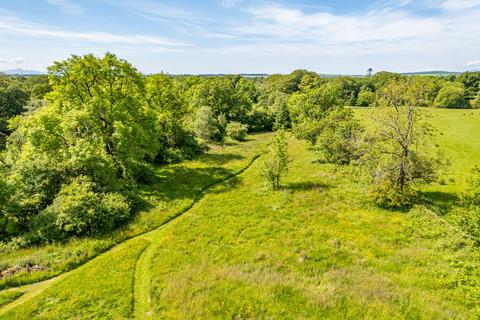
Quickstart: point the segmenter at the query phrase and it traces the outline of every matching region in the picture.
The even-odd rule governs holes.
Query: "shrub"
[[[475,109],[480,109],[480,94],[478,94],[476,98],[471,101],[471,107]]]
[[[274,117],[270,111],[260,106],[255,106],[250,112],[247,120],[248,126],[250,131],[254,132],[267,131],[271,131],[273,127]]]
[[[248,130],[248,125],[243,124],[238,122],[231,122],[227,124],[226,128],[226,132],[227,136],[235,140],[239,141],[243,141],[245,138],[247,134]]]
[[[365,90],[362,90],[358,95],[356,103],[357,106],[366,107],[368,107],[374,104],[376,98],[376,94],[374,92]]]
[[[465,96],[465,90],[462,84],[448,84],[439,91],[434,103],[435,107],[450,108],[463,108],[467,107],[467,102]]]
[[[418,195],[418,192],[407,185],[402,188],[391,179],[385,178],[383,179],[374,180],[374,183],[370,186],[369,191],[369,196],[373,203],[380,207],[387,208],[403,208],[411,205],[414,201]]]
[[[70,236],[77,236],[87,234],[101,233],[112,230],[118,224],[125,221],[129,216],[130,209],[125,197],[117,193],[103,193],[95,191],[95,185],[87,176],[80,176],[75,178],[69,183],[62,186],[57,196],[51,205],[46,208],[35,220],[33,224],[34,237],[41,240],[47,240],[63,238]]]
[[[270,187],[274,190],[280,189],[280,181],[282,176],[288,169],[288,155],[287,144],[285,135],[284,131],[279,131],[275,136],[270,144],[269,148],[269,152],[265,155],[265,159],[263,163],[263,167],[261,173],[265,180],[266,185]]]
[[[206,141],[211,142],[220,142],[224,140],[226,127],[226,121],[225,116],[221,113],[217,118],[210,107],[201,107],[197,113],[197,119],[195,123],[195,131],[198,137]]]
[[[358,158],[359,154],[361,135],[363,129],[360,124],[355,118],[352,110],[343,108],[339,108],[330,112],[328,116],[323,120],[322,131],[317,140],[317,148],[324,155],[328,162],[338,164],[348,164],[353,160]]]

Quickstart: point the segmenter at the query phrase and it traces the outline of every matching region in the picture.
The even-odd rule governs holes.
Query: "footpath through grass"
[[[355,179],[355,172],[348,168],[314,164],[315,156],[302,142],[291,140],[290,152],[293,160],[282,191],[274,192],[264,190],[259,176],[260,162],[255,163],[242,178],[241,182],[235,190],[222,185],[185,216],[172,223],[161,235],[156,253],[151,263],[153,277],[150,288],[151,312],[156,319],[359,319],[473,319],[479,316],[480,291],[478,284],[480,258],[477,249],[454,227],[446,224],[421,206],[406,213],[383,211],[369,206],[365,198],[364,185]]]
[[[186,208],[188,208],[200,190],[235,173],[251,161],[270,138],[272,134],[257,134],[249,136],[249,140],[243,143],[231,142],[223,147],[217,146],[195,160],[180,163],[162,167],[157,170],[156,178],[153,184],[141,187],[140,194],[147,202],[151,208],[140,212],[131,223],[110,234],[104,236],[72,239],[67,243],[53,244],[17,250],[1,254],[0,263],[0,271],[16,266],[39,266],[45,270],[30,272],[24,271],[0,279],[0,289],[19,286],[36,282],[53,277],[75,268],[112,247],[128,239],[156,228],[164,223]]]
[[[282,189],[276,192],[264,189],[261,176],[261,158],[242,174],[210,189],[188,212],[161,228],[125,242],[81,267],[53,280],[42,292],[30,297],[25,293],[14,302],[0,309],[0,319],[124,319],[302,319],[479,319],[480,312],[480,251],[456,226],[447,223],[421,204],[407,211],[385,211],[370,205],[366,196],[366,185],[354,168],[316,163],[316,155],[305,143],[292,138],[288,141],[292,161]],[[461,191],[463,175],[470,163],[460,162],[459,149],[470,148],[475,152],[480,131],[473,120],[460,128],[446,147],[459,171],[450,171],[454,181],[446,185],[432,185],[429,191],[450,194]],[[175,188],[169,201],[182,204],[188,183],[197,181],[185,172],[184,187]],[[158,200],[164,188],[150,187],[144,194]],[[462,138],[462,130],[474,130],[471,141]],[[229,157],[231,162],[249,158],[241,154]],[[447,138],[453,128],[444,127],[445,132],[438,139]],[[452,113],[445,118],[464,115]],[[442,124],[440,115],[435,121]],[[163,201],[156,203],[161,209]]]
[[[79,268],[63,274],[56,278],[43,282],[20,288],[26,293],[17,300],[0,309],[0,318],[11,319],[28,319],[33,317],[40,319],[130,319],[138,314],[135,309],[140,304],[135,301],[135,297],[144,297],[149,285],[143,286],[146,282],[141,279],[137,279],[137,274],[142,276],[141,267],[143,262],[149,263],[143,257],[149,246],[163,229],[162,227],[132,239],[99,256]],[[236,177],[253,163],[255,155],[245,165],[219,180],[214,180],[209,184],[199,189],[194,197],[194,204],[200,200],[202,195],[209,194],[209,187],[222,181],[226,184],[233,185],[236,181]],[[263,149],[263,144],[257,144],[255,150],[260,153]],[[193,205],[189,204],[187,210]],[[169,227],[166,223],[163,227]]]

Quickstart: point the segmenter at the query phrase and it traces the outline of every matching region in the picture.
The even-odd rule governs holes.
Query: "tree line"
[[[74,56],[62,62],[55,62],[48,70],[48,76],[28,77],[0,76],[0,240],[5,241],[20,236],[29,244],[67,239],[71,237],[107,232],[128,221],[143,204],[135,192],[138,185],[151,183],[155,166],[194,157],[202,152],[212,143],[222,143],[227,137],[242,141],[248,132],[279,130],[290,130],[299,138],[307,140],[317,147],[328,161],[339,164],[362,160],[370,171],[376,187],[370,190],[374,200],[381,205],[394,206],[407,204],[415,191],[411,184],[418,180],[430,181],[434,178],[437,161],[421,151],[420,140],[429,130],[413,124],[418,116],[415,107],[433,106],[458,108],[479,107],[480,73],[468,73],[455,77],[410,77],[384,72],[361,78],[348,77],[324,78],[313,72],[298,70],[288,75],[274,75],[263,78],[247,78],[239,76],[200,77],[196,76],[142,75],[128,62],[108,53],[101,58],[92,55]],[[368,138],[364,129],[346,106],[378,106],[381,121],[396,121],[393,127],[386,126]],[[286,170],[285,137],[281,135],[275,139],[276,153],[283,159],[268,158],[277,168],[271,172],[266,166],[265,175],[278,187],[281,173]],[[364,139],[376,139],[375,147],[367,156]]]

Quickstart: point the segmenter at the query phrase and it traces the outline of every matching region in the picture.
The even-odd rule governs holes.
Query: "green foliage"
[[[279,104],[276,111],[274,124],[273,129],[277,130],[286,129],[290,128],[291,123],[289,110],[286,102],[282,102],[284,103]]]
[[[224,115],[220,114],[216,116],[210,107],[205,106],[200,108],[197,112],[197,119],[195,123],[195,131],[197,136],[202,139],[208,142],[221,142],[225,139],[227,121]]]
[[[159,164],[179,161],[183,159],[190,159],[201,152],[202,150],[196,140],[194,131],[189,129],[189,118],[190,110],[181,89],[179,87],[179,83],[174,82],[172,78],[163,74],[148,77],[146,80],[146,96],[148,105],[156,113],[157,121],[156,125],[157,129],[157,136],[159,148],[158,152],[155,158],[155,162]]]
[[[51,205],[50,205],[39,215],[35,218],[32,229],[35,234],[34,237],[38,237],[42,240],[49,240],[74,236],[99,233],[110,231],[116,226],[124,222],[129,218],[130,210],[129,206],[125,197],[117,193],[102,193],[97,191],[94,183],[88,177],[80,176],[73,179],[70,183],[62,185],[61,189]]]
[[[420,114],[415,106],[418,105],[419,90],[409,82],[391,82],[380,91],[380,107],[376,109],[375,121],[375,129],[372,135],[368,140],[368,144],[363,159],[370,177],[370,196],[373,202],[380,206],[393,208],[400,207],[405,207],[413,203],[418,192],[415,187],[420,183],[429,183],[436,179],[438,169],[441,163],[439,159],[431,156],[424,138],[430,134],[431,129],[427,124],[420,124]]]
[[[192,88],[192,97],[190,102],[193,108],[198,110],[203,107],[209,107],[211,113],[214,118],[224,117],[228,121],[237,121],[245,123],[252,106],[252,101],[255,97],[255,87],[250,81],[240,77],[215,77],[208,78]]]
[[[339,87],[330,83],[328,83],[318,88],[295,93],[290,96],[288,103],[292,126],[293,131],[296,137],[306,140],[314,144],[321,129],[321,121],[325,116],[329,110],[342,104],[341,103],[339,92]]]
[[[265,184],[270,187],[274,190],[278,190],[281,185],[281,178],[288,170],[288,150],[287,145],[286,136],[284,131],[278,131],[270,144],[268,153],[266,154],[263,162],[263,166],[261,174],[265,180]]]
[[[262,106],[257,104],[257,105],[253,106],[248,118],[247,123],[250,131],[255,132],[260,132],[271,131],[273,127],[273,121],[274,115],[266,108]]]
[[[457,77],[456,81],[460,82],[464,86],[465,90],[465,94],[467,98],[473,98],[478,94],[480,94],[480,72],[466,72],[464,73],[463,73]]]
[[[376,95],[374,92],[367,90],[363,90],[359,92],[358,97],[356,103],[357,106],[366,107],[372,106],[374,103],[376,99]]]
[[[401,81],[403,77],[401,74],[383,71],[379,72],[377,72],[374,76],[370,77],[374,85],[377,90],[380,90],[389,83],[392,82],[396,82]]]
[[[379,168],[375,173],[380,175],[372,181],[372,185],[370,185],[368,194],[373,203],[384,208],[405,208],[412,205],[413,201],[418,197],[419,193],[410,185],[405,185],[401,187],[395,182],[396,176],[385,174],[385,168]]]
[[[465,90],[462,84],[454,83],[456,84],[448,84],[439,91],[434,103],[435,107],[450,108],[467,108],[467,102],[465,98]]]
[[[13,117],[22,113],[25,109],[27,102],[28,98],[28,94],[24,89],[20,88],[18,84],[13,83],[6,87],[0,87],[0,150],[4,149],[7,137],[10,133],[8,126],[8,120]]]
[[[26,116],[18,119],[14,124],[16,131],[9,137],[10,142],[5,157],[6,165],[9,169],[6,181],[13,190],[11,199],[14,210],[9,211],[10,221],[14,221],[19,231],[27,231],[32,219],[54,202],[62,188],[63,183],[82,175],[87,177],[100,189],[106,192],[126,191],[126,186],[132,184],[139,178],[144,179],[147,161],[152,161],[158,151],[157,129],[155,125],[155,112],[144,103],[145,93],[142,76],[128,62],[118,59],[113,54],[107,54],[102,58],[97,58],[91,55],[80,57],[74,56],[63,62],[57,62],[49,69],[53,90],[47,97],[49,104]]]
[[[15,222],[11,220],[11,216],[8,214],[11,209],[9,206],[9,199],[11,192],[9,186],[3,178],[0,170],[0,239],[3,239],[7,237],[9,233],[13,233],[15,229]]]
[[[360,89],[360,82],[351,77],[339,77],[332,80],[332,84],[338,88],[337,91],[342,102],[342,106],[355,106],[356,104],[357,97],[359,93]]]
[[[273,75],[268,78],[267,81],[271,82],[275,89],[286,94],[291,94],[299,91],[302,84],[303,79],[309,77],[310,79],[319,77],[316,73],[305,70],[296,70],[291,73],[287,75]]]
[[[422,107],[429,107],[433,106],[440,90],[446,85],[445,81],[441,78],[435,77],[420,76],[418,77],[414,77],[410,79],[409,86],[416,90],[415,97],[417,106]]]
[[[356,159],[360,156],[361,140],[361,136],[363,129],[359,121],[355,118],[352,110],[344,108],[336,108],[329,113],[322,121],[322,129],[317,141],[317,147],[328,162],[342,165],[347,164]]]
[[[248,132],[248,125],[243,124],[239,122],[231,122],[227,124],[226,129],[226,135],[231,138],[238,141],[244,141],[246,136]]]
[[[480,92],[476,97],[476,98],[471,101],[471,107],[475,109],[480,109]]]

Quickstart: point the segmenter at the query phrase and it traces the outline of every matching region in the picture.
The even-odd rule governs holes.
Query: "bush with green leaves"
[[[374,204],[384,208],[404,208],[410,206],[419,194],[417,190],[408,185],[401,186],[395,182],[396,176],[386,174],[374,179],[368,190],[368,195]]]
[[[471,101],[471,107],[475,109],[480,109],[480,92],[476,97],[476,98]]]
[[[32,224],[32,229],[33,237],[42,240],[62,239],[67,237],[100,233],[111,231],[116,226],[126,221],[130,215],[130,208],[126,198],[122,195],[118,193],[112,192],[103,193],[96,190],[96,186],[87,176],[81,176],[73,178],[71,182],[63,185],[52,203],[41,214],[37,216]]]
[[[330,163],[339,164],[341,165],[348,164],[352,161],[359,158],[361,146],[361,137],[363,129],[360,123],[355,117],[351,109],[343,108],[336,108],[330,112],[322,121],[321,132],[317,139],[316,147],[326,159]]]
[[[231,122],[227,124],[226,129],[226,133],[229,138],[239,141],[244,141],[246,136],[248,132],[248,125],[240,123],[241,122]]]
[[[435,107],[448,108],[465,108],[468,106],[467,101],[465,95],[465,90],[462,84],[458,83],[454,83],[452,84],[447,84],[439,91],[434,103]]]
[[[222,142],[226,135],[226,130],[227,120],[223,114],[216,116],[210,107],[201,107],[197,112],[197,117],[195,123],[195,131],[197,136],[205,141],[210,142]]]
[[[329,110],[342,104],[342,100],[340,97],[340,92],[338,87],[331,83],[327,83],[315,88],[307,88],[303,91],[297,92],[291,95],[288,101],[289,111],[291,119],[292,130],[296,137],[307,140],[314,145],[321,130],[322,120],[327,114]]]
[[[269,149],[268,153],[264,155],[263,167],[261,173],[265,180],[266,185],[274,190],[278,190],[281,185],[281,178],[288,170],[288,149],[286,137],[285,132],[282,130],[277,132],[275,136],[272,140],[269,145]]]
[[[363,90],[359,92],[356,102],[356,105],[359,106],[364,107],[368,107],[373,105],[376,99],[376,95],[374,92],[367,90]]]

